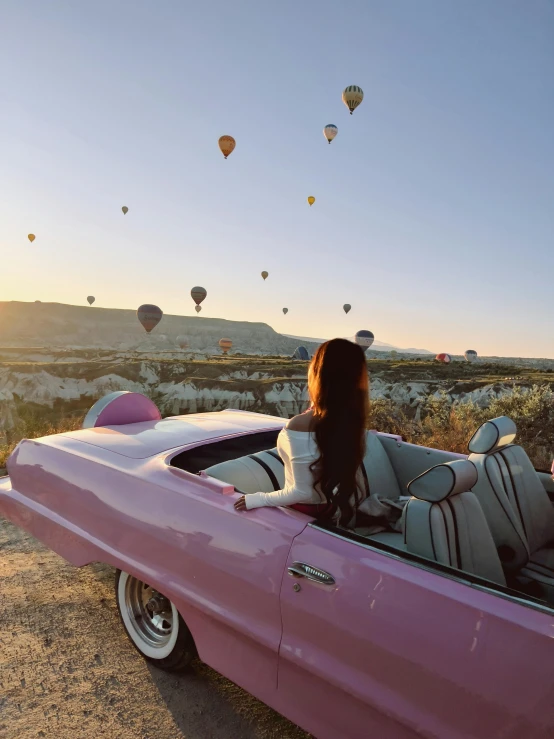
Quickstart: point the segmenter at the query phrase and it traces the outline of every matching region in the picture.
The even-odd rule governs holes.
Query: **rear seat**
[[[205,470],[207,474],[232,485],[239,491],[245,494],[260,492],[272,492],[284,488],[284,466],[276,448],[211,466]],[[399,496],[408,494],[406,490],[402,490],[387,453],[375,431],[367,433],[366,452],[363,463],[367,477],[371,495],[396,500]],[[385,531],[373,535],[369,538],[399,549],[406,549],[402,533]],[[364,529],[360,529],[359,534],[364,535]]]
[[[284,467],[276,448],[242,457],[206,468],[205,472],[213,477],[233,485],[240,491],[246,494],[258,492],[271,492],[282,489],[284,485]],[[387,498],[396,499],[403,494],[388,456],[379,439],[378,435],[369,431],[367,435],[366,452],[363,463],[365,468],[370,488],[370,494],[377,495],[381,498]]]
[[[207,474],[231,485],[244,494],[249,494],[259,492],[271,492],[282,489],[284,485],[284,466],[276,448],[260,452],[211,466],[205,470]]]

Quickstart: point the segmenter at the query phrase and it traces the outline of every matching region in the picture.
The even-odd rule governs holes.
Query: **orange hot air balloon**
[[[307,199],[308,202],[311,207],[315,202],[315,197],[311,196],[310,195]]]
[[[227,338],[223,338],[219,340],[219,345],[222,350],[223,354],[227,354],[228,352],[231,348],[233,344],[232,340],[231,340]]]
[[[32,243],[35,239],[36,238],[34,234],[28,234],[28,240]]]
[[[207,291],[203,287],[199,286],[196,286],[191,289],[191,296],[193,300],[196,304],[198,306],[203,302],[207,295]]]
[[[162,311],[158,306],[150,304],[143,304],[138,308],[137,313],[138,319],[145,329],[147,333],[150,333],[161,320],[163,315]]]
[[[219,143],[219,147],[224,156],[225,160],[232,153],[236,146],[236,142],[233,137],[228,135],[220,136]]]
[[[195,307],[195,311],[198,313],[200,313],[202,309],[200,305],[196,305]]]

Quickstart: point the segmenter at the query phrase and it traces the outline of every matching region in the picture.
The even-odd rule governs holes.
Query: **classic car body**
[[[324,525],[295,510],[271,507],[240,514],[232,507],[238,495],[234,485],[215,476],[217,466],[242,456],[248,460],[260,450],[273,448],[284,419],[236,410],[163,419],[152,413],[145,422],[130,414],[109,417],[110,424],[19,443],[8,464],[9,477],[0,479],[0,514],[23,528],[77,567],[98,561],[109,564],[156,588],[174,604],[190,631],[200,659],[320,739],[439,737],[443,739],[546,739],[554,735],[554,610],[548,605],[498,584],[412,554],[386,537],[366,537]],[[398,437],[382,435],[374,475],[394,473],[401,488],[425,469],[463,456],[407,444]],[[299,562],[310,566],[317,577],[294,577]]]

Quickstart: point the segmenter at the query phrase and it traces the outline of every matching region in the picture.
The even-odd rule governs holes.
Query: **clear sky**
[[[0,214],[1,300],[39,300],[84,304],[87,294],[96,295],[96,306],[135,308],[144,301],[157,304],[167,313],[193,315],[190,287],[201,284],[209,291],[201,315],[265,322],[284,333],[327,338],[369,328],[382,342],[460,353],[471,347],[484,354],[554,357],[554,2],[548,0],[265,0],[3,0],[0,7]],[[340,99],[344,86],[361,85],[366,96],[352,117]],[[216,144],[222,133],[237,138],[235,152],[225,162]],[[338,125],[339,135],[329,147],[321,132],[327,122]],[[354,307],[347,317],[341,309],[346,301]],[[318,199],[311,209],[305,200],[310,194]]]

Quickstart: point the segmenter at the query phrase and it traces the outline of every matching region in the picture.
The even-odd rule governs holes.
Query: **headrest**
[[[482,454],[487,454],[514,441],[517,431],[515,423],[508,416],[502,416],[486,422],[475,432],[468,445],[468,448],[471,453]]]
[[[408,484],[408,489],[411,495],[419,499],[434,503],[440,502],[451,496],[468,491],[476,484],[478,475],[476,468],[472,462],[464,459],[460,459],[447,463],[436,465],[417,477]]]

